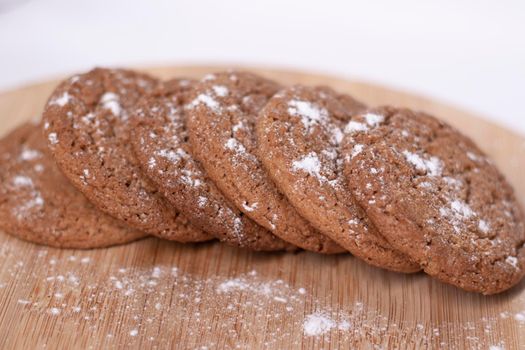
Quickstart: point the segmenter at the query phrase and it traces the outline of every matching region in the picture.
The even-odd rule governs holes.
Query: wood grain
[[[222,348],[313,348],[317,349],[378,348],[463,348],[486,349],[493,345],[515,350],[525,345],[525,321],[519,321],[520,312],[525,312],[525,282],[508,292],[489,297],[468,293],[433,280],[423,274],[401,275],[370,267],[350,256],[320,256],[305,252],[294,254],[265,254],[233,249],[221,244],[183,245],[150,238],[126,246],[90,251],[58,250],[23,242],[0,232],[0,349],[23,348],[175,348],[179,349]],[[496,162],[514,186],[523,203],[525,196],[525,139],[482,118],[429,99],[377,86],[321,75],[266,69],[253,69],[266,76],[287,83],[326,84],[373,105],[392,104],[424,110],[448,121],[473,138]],[[0,94],[0,136],[23,121],[38,116],[47,97],[57,83],[52,81]],[[222,67],[179,67],[148,69],[151,73],[165,78],[173,76],[199,77]],[[318,336],[307,335],[313,320],[324,319],[325,332]]]

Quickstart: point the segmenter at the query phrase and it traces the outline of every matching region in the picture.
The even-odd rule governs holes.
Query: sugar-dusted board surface
[[[477,349],[514,349],[525,348],[525,281],[507,293],[489,297],[468,293],[433,280],[423,274],[401,275],[370,267],[349,255],[321,256],[304,252],[293,254],[262,254],[233,249],[221,244],[182,245],[151,238],[120,247],[88,251],[60,250],[25,243],[0,232],[0,349],[108,348],[247,349],[267,348],[276,349],[424,348]],[[525,202],[525,139],[476,116],[425,98],[368,84],[353,82],[333,77],[289,71],[253,69],[263,75],[285,83],[326,84],[338,90],[349,93],[371,105],[392,104],[424,110],[446,120],[473,138],[496,162],[514,186],[521,200]],[[58,82],[52,81],[0,94],[0,136],[26,120],[38,117],[48,95]],[[198,77],[224,67],[179,67],[152,68],[146,70],[163,78],[175,76]]]

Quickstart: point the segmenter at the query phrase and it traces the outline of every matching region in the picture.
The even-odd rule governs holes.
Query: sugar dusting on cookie
[[[49,105],[63,107],[71,101],[72,97],[68,92],[64,92],[63,94],[53,99],[49,102]]]
[[[419,154],[410,152],[405,150],[402,152],[408,162],[415,166],[419,170],[424,171],[430,176],[440,176],[442,172],[443,167],[442,162],[438,157],[432,156],[421,157]]]
[[[312,126],[316,124],[322,123],[327,121],[329,115],[328,111],[324,108],[322,108],[313,103],[309,101],[296,100],[292,100],[288,102],[288,112],[292,115],[299,116],[302,122],[305,129],[309,131]]]
[[[28,218],[28,216],[33,215],[44,205],[44,200],[41,193],[36,189],[32,179],[24,175],[17,175],[12,178],[11,184],[7,185],[13,186],[15,191],[17,192],[20,203],[16,206],[12,208],[12,214],[20,221]]]
[[[429,274],[462,288],[488,294],[500,292],[519,282],[523,274],[524,230],[521,210],[510,186],[493,164],[470,139],[442,121],[423,113],[394,107],[372,108],[373,114],[357,115],[353,124],[346,126],[347,133],[343,144],[347,177],[359,180],[349,184],[356,199],[396,248],[420,261]],[[353,156],[354,148],[360,144],[365,144],[365,149],[359,157]],[[395,224],[385,216],[396,217]]]
[[[121,116],[122,111],[123,111],[121,106],[120,104],[120,100],[118,95],[112,92],[105,92],[100,99],[100,102],[103,108],[109,110],[116,116]]]

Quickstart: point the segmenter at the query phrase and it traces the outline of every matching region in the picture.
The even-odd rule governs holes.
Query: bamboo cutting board
[[[489,297],[468,293],[433,280],[423,274],[403,275],[384,271],[368,266],[349,255],[321,256],[309,253],[253,253],[214,243],[183,245],[150,238],[120,247],[87,251],[53,249],[20,241],[0,231],[0,349],[106,348],[249,349],[317,348],[322,349],[387,348],[516,349],[525,347],[525,281],[509,292]],[[342,80],[334,77],[286,71],[255,69],[259,73],[284,83],[327,84],[340,91],[349,93],[371,105],[392,104],[424,110],[446,120],[473,138],[497,162],[525,203],[525,139],[476,116],[428,99],[373,85]],[[0,94],[0,136],[23,121],[38,116],[47,97],[58,82],[52,81]],[[224,67],[171,67],[147,70],[164,78],[174,76],[199,77],[205,73],[220,70]]]

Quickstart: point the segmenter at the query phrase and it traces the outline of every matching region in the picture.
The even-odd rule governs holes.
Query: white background
[[[525,1],[441,0],[316,1],[280,0],[253,1],[125,0],[112,1],[104,0],[77,1],[71,0],[0,0],[0,89],[5,89],[36,80],[102,65],[194,63],[234,63],[270,65],[320,71],[380,83],[430,96],[482,114],[525,134]]]

